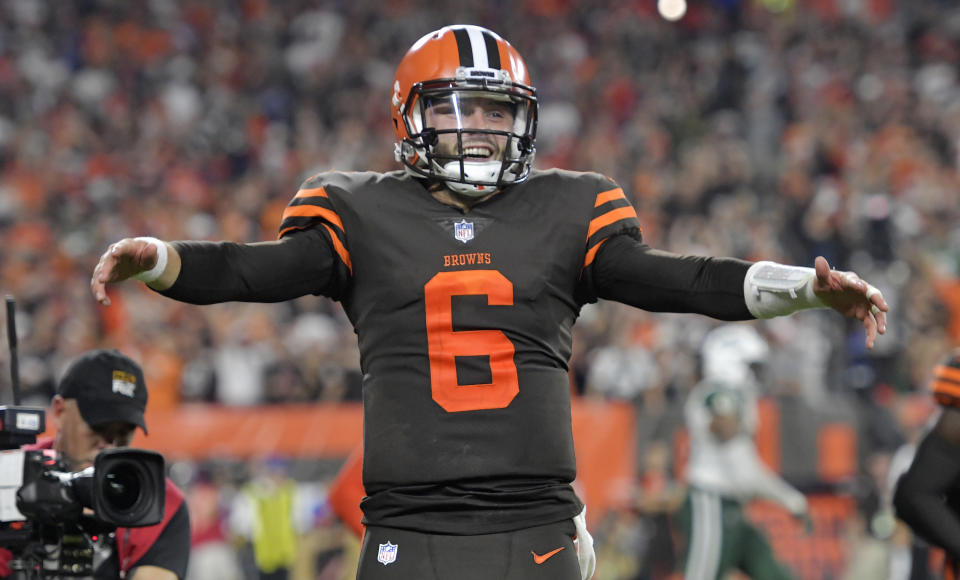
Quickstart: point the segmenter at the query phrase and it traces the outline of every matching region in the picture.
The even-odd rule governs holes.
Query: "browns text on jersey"
[[[443,256],[443,267],[491,264],[491,255],[487,252],[476,252],[465,254],[463,253]]]

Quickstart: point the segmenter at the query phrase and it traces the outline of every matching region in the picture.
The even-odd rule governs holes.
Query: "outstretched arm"
[[[222,242],[180,241],[171,243],[145,238],[128,238],[111,245],[101,258],[93,273],[90,286],[94,295],[101,304],[110,305],[105,286],[131,278],[138,279],[170,298],[194,304],[209,304],[229,301],[278,302],[309,294],[334,295],[337,276],[333,249],[325,233],[314,228],[286,236],[279,241],[242,244]]]
[[[765,261],[752,263],[740,259],[684,255],[654,249],[628,235],[613,236],[600,247],[590,273],[598,297],[617,301],[652,312],[687,312],[701,314],[722,320],[741,320],[788,315],[803,309],[830,307],[846,316],[860,319],[866,330],[866,346],[872,349],[877,335],[886,332],[886,312],[890,309],[878,290],[853,273],[832,270],[824,257],[816,257],[815,268],[791,266]]]

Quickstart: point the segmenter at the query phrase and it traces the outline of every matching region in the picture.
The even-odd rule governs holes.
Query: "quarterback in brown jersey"
[[[539,103],[524,61],[512,45],[488,29],[462,24],[430,32],[415,43],[398,65],[390,103],[399,170],[386,173],[322,173],[307,179],[284,212],[278,241],[245,244],[127,238],[112,244],[102,256],[90,282],[96,300],[109,305],[105,285],[134,277],[169,298],[199,304],[232,301],[281,301],[312,293],[339,300],[358,334],[363,376],[364,436],[363,474],[365,535],[358,575],[362,580],[430,578],[578,580],[592,575],[593,561],[581,503],[571,486],[576,474],[570,412],[568,364],[571,353],[571,329],[583,305],[603,298],[658,312],[690,312],[730,321],[784,315],[806,308],[829,307],[863,322],[868,347],[885,330],[887,305],[880,293],[853,273],[832,270],[822,257],[812,269],[733,259],[670,254],[644,245],[636,213],[618,184],[602,174],[533,169]]]
[[[942,410],[933,427],[921,440],[910,467],[898,481],[894,495],[894,506],[898,517],[906,523],[921,537],[944,550],[946,554],[944,580],[957,580],[960,576],[960,349],[956,349],[934,368],[931,389]]]

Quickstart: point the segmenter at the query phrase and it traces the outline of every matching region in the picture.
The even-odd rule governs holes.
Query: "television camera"
[[[19,405],[13,299],[7,296],[8,335],[11,354],[11,371],[15,405],[0,407],[0,546],[11,551],[13,558],[8,564],[12,580],[90,576],[116,528],[154,525],[161,522],[164,514],[165,482],[163,456],[153,451],[127,448],[104,449],[98,454],[92,467],[70,473],[64,460],[52,449],[34,449],[38,434],[45,432],[45,412],[44,408]]]

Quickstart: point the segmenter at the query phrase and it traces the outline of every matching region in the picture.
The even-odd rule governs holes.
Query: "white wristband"
[[[166,244],[162,241],[153,237],[137,237],[134,241],[140,241],[149,243],[157,248],[157,261],[154,267],[149,270],[139,272],[131,277],[148,284],[159,278],[163,273],[168,263],[169,252]]]
[[[754,263],[748,270],[744,282],[744,295],[746,304],[750,312],[757,318],[769,318],[786,315],[805,309],[826,307],[826,304],[814,293],[813,284],[816,277],[815,269],[802,267],[784,265],[768,261]]]

